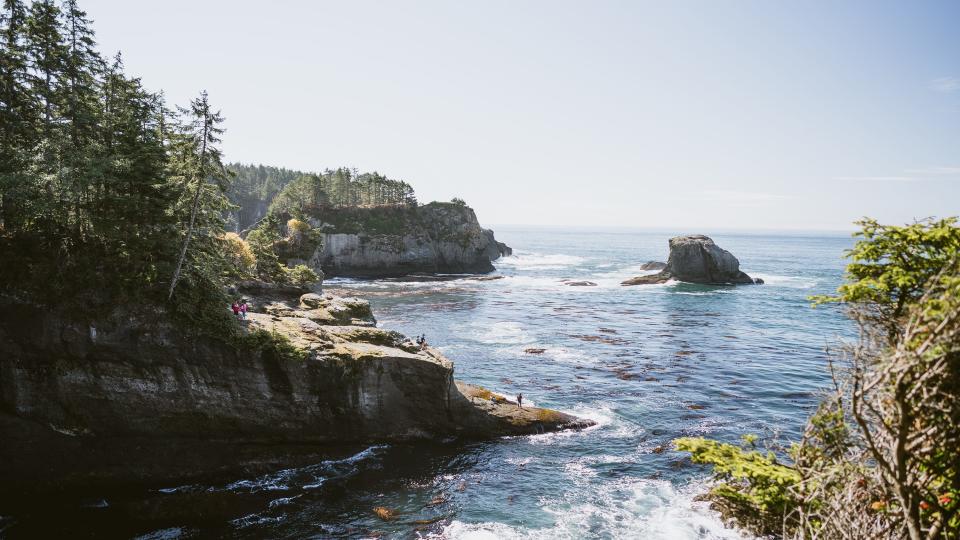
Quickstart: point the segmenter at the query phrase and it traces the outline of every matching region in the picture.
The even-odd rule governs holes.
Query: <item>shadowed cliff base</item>
[[[271,296],[248,296],[253,308],[237,342],[193,335],[166,322],[161,312],[123,310],[92,320],[6,298],[0,322],[0,394],[3,414],[0,429],[3,444],[0,474],[5,480],[3,497],[17,492],[123,482],[189,478],[210,473],[265,469],[318,458],[330,444],[484,439],[592,426],[592,422],[545,409],[523,408],[489,399],[485,389],[453,381],[453,363],[434,349],[419,347],[399,333],[377,328],[366,300],[311,293],[292,297],[288,291],[273,291]]]

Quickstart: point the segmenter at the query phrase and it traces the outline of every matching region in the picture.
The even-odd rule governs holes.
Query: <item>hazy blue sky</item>
[[[960,2],[886,1],[523,2],[209,1],[204,0],[155,2],[80,0],[93,19],[103,51],[122,50],[128,70],[181,104],[205,88],[227,119],[224,147],[228,159],[313,170],[344,165],[411,181],[422,200],[466,198],[485,224],[603,225],[711,229],[726,228],[845,229],[857,216],[868,215],[890,222],[960,213]]]

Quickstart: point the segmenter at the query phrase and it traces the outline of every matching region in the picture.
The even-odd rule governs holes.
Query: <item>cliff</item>
[[[432,349],[421,350],[401,334],[376,328],[366,301],[317,295],[283,296],[275,293],[273,297],[255,297],[242,345],[218,339],[194,337],[163,321],[163,313],[151,308],[134,311],[119,309],[108,316],[91,318],[50,310],[6,297],[0,315],[0,436],[0,471],[8,491],[102,481],[181,477],[199,466],[190,458],[213,443],[224,449],[214,460],[219,469],[246,465],[251,445],[268,449],[273,445],[481,438],[546,431],[588,425],[562,413],[499,403],[489,392],[454,381],[453,363]],[[261,346],[258,340],[272,341],[264,330],[284,335],[290,343],[285,347]],[[184,452],[186,458],[169,464],[169,456]]]
[[[314,210],[309,216],[310,225],[322,232],[322,245],[310,260],[328,276],[391,277],[420,272],[437,273],[486,273],[494,270],[492,262],[501,256],[513,253],[509,247],[495,239],[493,231],[481,227],[473,210],[465,205],[435,202],[425,205],[362,207]]]

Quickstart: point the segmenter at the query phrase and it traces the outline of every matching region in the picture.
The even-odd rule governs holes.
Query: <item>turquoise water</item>
[[[621,280],[640,274],[643,261],[666,259],[668,232],[587,232],[498,228],[497,237],[515,248],[515,255],[496,262],[499,280],[407,283],[339,279],[327,283],[328,290],[370,298],[380,325],[414,336],[425,332],[430,343],[456,362],[456,376],[509,396],[522,392],[527,402],[594,419],[598,425],[585,431],[507,438],[488,442],[373,446],[348,451],[347,456],[264,476],[231,478],[215,485],[159,486],[146,495],[92,494],[94,502],[77,511],[76,527],[110,537],[146,532],[142,538],[599,538],[740,538],[694,497],[705,491],[706,470],[669,446],[677,436],[701,435],[734,442],[746,433],[784,440],[794,439],[828,381],[824,348],[854,334],[851,322],[834,306],[811,309],[807,296],[834,291],[842,279],[843,251],[852,245],[848,236],[714,234],[717,243],[737,255],[744,271],[767,282],[761,286],[718,287],[678,284],[620,287]],[[198,508],[196,516],[171,521],[148,533],[141,525],[120,523],[108,513],[146,496],[153,501],[179,497]],[[375,506],[394,510],[396,519],[385,521],[373,515]],[[563,279],[595,281],[596,287],[570,287]],[[219,509],[220,518],[204,515],[203,504]],[[544,349],[543,354],[528,354],[530,348]]]
[[[239,535],[315,535],[480,538],[738,538],[738,533],[724,528],[715,515],[692,499],[704,490],[705,470],[670,448],[670,441],[680,436],[703,435],[734,442],[744,433],[794,439],[827,382],[824,347],[852,334],[852,325],[836,307],[811,308],[807,296],[834,291],[842,280],[843,251],[852,245],[849,236],[715,235],[717,243],[737,255],[744,271],[767,282],[762,286],[716,287],[682,284],[621,287],[618,282],[638,274],[643,261],[666,259],[668,233],[548,231],[500,228],[497,237],[515,248],[515,255],[497,262],[499,280],[416,283],[333,281],[328,287],[370,298],[381,326],[413,335],[423,334],[456,363],[457,377],[511,396],[521,392],[529,402],[592,418],[600,425],[587,431],[512,438],[467,446],[376,447],[352,472],[335,504],[312,504],[309,499],[261,516],[282,519],[239,527]],[[400,517],[394,522],[382,522],[370,514],[374,505],[395,509]],[[562,279],[593,281],[597,287],[564,286]],[[547,349],[538,355],[524,353],[527,348]]]

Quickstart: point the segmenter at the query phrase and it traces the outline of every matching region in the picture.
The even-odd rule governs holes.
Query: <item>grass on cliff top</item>
[[[261,329],[256,329],[238,337],[236,341],[238,347],[245,350],[252,350],[261,352],[266,357],[273,357],[281,361],[306,361],[309,357],[309,351],[294,346],[286,336],[278,332]]]
[[[328,232],[346,234],[359,234],[402,235],[414,229],[423,228],[429,229],[437,211],[459,213],[472,212],[469,207],[447,202],[432,202],[422,206],[391,206],[321,209],[311,212],[312,216],[327,224],[333,225],[334,229]],[[439,231],[442,235],[445,231]]]

